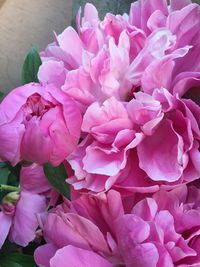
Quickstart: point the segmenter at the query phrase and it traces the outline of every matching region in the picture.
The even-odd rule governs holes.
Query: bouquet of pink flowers
[[[131,5],[129,15],[114,15],[109,13],[100,21],[96,8],[91,4],[86,4],[83,15],[79,9],[76,21],[77,31],[70,26],[62,33],[54,36],[54,41],[39,55],[33,48],[25,60],[23,71],[23,86],[15,89],[3,99],[0,105],[0,181],[1,185],[0,200],[0,245],[2,253],[0,257],[0,266],[11,267],[31,266],[50,267],[171,267],[200,266],[200,88],[200,6],[188,0],[171,0],[169,5],[165,0],[139,0]],[[36,266],[31,256],[34,252]]]

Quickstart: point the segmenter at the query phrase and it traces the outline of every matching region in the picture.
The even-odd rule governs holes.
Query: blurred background
[[[53,38],[52,31],[54,30],[58,33],[64,30],[71,20],[72,0],[0,0],[0,91],[5,92],[19,85],[20,85],[20,75],[23,62],[25,57],[31,46],[33,46],[40,51],[44,49],[48,43],[52,42]]]
[[[73,13],[75,13],[80,3],[88,1],[80,0],[0,0],[0,91],[5,92],[12,89],[20,84],[20,75],[23,62],[25,57],[31,46],[33,46],[40,51],[44,49],[48,43],[52,42],[53,38],[52,32],[53,30],[59,33],[63,31],[66,26],[70,25],[72,16],[72,5],[73,7]],[[125,5],[130,4],[131,0],[100,0],[102,1],[95,0],[89,1],[87,2],[92,2],[96,4],[98,8],[103,5],[107,10],[111,10],[116,13],[118,12],[117,7],[123,9]],[[196,0],[195,2],[200,2],[200,0]]]

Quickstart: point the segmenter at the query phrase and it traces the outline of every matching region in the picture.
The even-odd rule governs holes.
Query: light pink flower
[[[75,99],[79,104],[84,112],[85,108],[96,100],[103,101],[110,96],[114,96],[118,99],[126,99],[127,95],[132,87],[131,82],[126,77],[126,73],[129,67],[131,61],[142,48],[145,38],[145,34],[140,30],[132,27],[128,28],[128,15],[121,16],[117,15],[107,14],[104,20],[100,21],[98,17],[98,13],[95,7],[90,4],[86,4],[82,21],[80,10],[77,17],[77,22],[78,34],[73,28],[69,27],[62,33],[55,37],[55,42],[49,45],[41,54],[43,62],[38,74],[40,82],[45,85],[49,82],[61,87],[63,91]]]
[[[146,1],[138,1],[132,4],[130,12],[129,21],[130,24],[144,31],[147,36],[145,46],[156,33],[159,36],[165,32],[162,37],[155,42],[155,38],[152,44],[162,44],[163,49],[166,49],[161,57],[151,58],[149,56],[154,54],[154,49],[150,49],[147,59],[150,59],[148,63],[144,57],[143,56],[144,52],[148,53],[148,49],[144,48],[136,57],[142,62],[146,62],[146,64],[141,65],[142,71],[139,80],[135,79],[138,69],[135,60],[131,63],[128,75],[130,80],[134,83],[139,83],[145,92],[152,93],[155,88],[165,87],[176,96],[177,92],[182,98],[186,92],[195,87],[199,87],[199,74],[200,70],[199,59],[199,48],[200,34],[199,30],[200,22],[200,7],[196,4],[192,4],[190,0],[181,1],[177,0],[173,0],[167,8],[167,1],[157,1],[150,0]],[[195,97],[199,96],[197,90],[193,92],[193,96],[189,95],[189,97],[196,101]],[[167,47],[165,43],[167,39],[171,44]]]
[[[73,100],[58,89],[51,85],[44,87],[38,84],[31,83],[13,90],[3,101],[0,105],[0,140],[2,144],[1,146],[0,159],[3,161],[9,161],[14,165],[22,160],[39,163],[51,162],[54,165],[58,165],[64,160],[66,156],[70,154],[76,146],[80,138],[81,117],[80,112]]]
[[[104,101],[109,97],[114,96],[119,100],[125,101],[130,100],[133,96],[133,92],[139,90],[152,94],[155,88],[166,87],[174,96],[177,93],[181,96],[195,85],[199,85],[199,43],[200,9],[197,4],[191,4],[191,0],[179,1],[173,0],[168,7],[167,2],[163,0],[148,0],[146,1],[140,0],[132,4],[129,16],[125,14],[122,16],[118,15],[106,14],[105,18],[101,21],[98,16],[98,12],[93,5],[89,4],[85,6],[82,20],[80,10],[77,17],[77,24],[78,34],[73,28],[69,27],[61,34],[55,37],[55,42],[49,45],[45,51],[41,53],[43,62],[39,72],[39,79],[43,84],[52,83],[58,86],[66,93],[72,97],[78,102],[83,113],[89,105],[96,101]]]

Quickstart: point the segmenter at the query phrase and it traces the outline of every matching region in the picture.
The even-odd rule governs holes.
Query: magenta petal
[[[44,136],[41,129],[40,128],[39,124],[39,120],[35,121],[33,121],[29,122],[28,126],[22,140],[21,151],[22,158],[28,160],[26,161],[34,162],[38,162],[36,163],[42,164],[46,162],[49,162],[49,157],[51,153],[52,149],[52,146],[51,141],[49,136]]]
[[[76,230],[76,232],[88,242],[90,246],[94,248],[97,251],[102,251],[106,253],[109,253],[109,249],[103,235],[97,226],[88,220],[82,217],[75,214],[70,213],[65,216],[62,218],[66,220],[67,219],[73,226]]]
[[[177,10],[179,10],[192,3],[191,0],[171,0],[170,3],[171,9],[172,11]]]
[[[143,142],[138,145],[137,150],[138,150],[139,162],[140,167],[145,171],[152,180],[157,181],[166,181],[170,182],[177,181],[180,177],[182,173],[183,169],[181,165],[179,164],[178,157],[182,156],[181,153],[181,142],[179,145],[179,138],[177,134],[173,130],[171,122],[169,120],[165,120],[152,136],[146,137]]]
[[[1,103],[0,108],[0,125],[4,125],[3,124],[12,122],[16,117],[18,113],[21,108],[26,102],[28,97],[29,97],[33,94],[37,93],[41,93],[41,90],[44,88],[39,84],[34,83],[30,83],[23,86],[17,88],[9,93],[4,99]]]
[[[1,145],[0,156],[0,160],[3,161],[10,161],[14,166],[20,159],[20,154],[19,150],[21,143],[21,142],[25,129],[24,125],[21,125],[17,123],[13,122],[11,123],[0,126],[0,141]],[[1,121],[1,117],[0,119]]]
[[[118,236],[119,246],[125,262],[127,267],[147,267],[145,266],[152,267],[156,267],[157,265],[159,255],[157,249],[153,243],[146,243],[144,242],[148,237],[150,233],[150,228],[148,223],[144,221],[139,217],[132,214],[127,214],[122,217],[118,222]]]
[[[84,170],[85,170],[90,173],[105,175],[113,176],[117,174],[120,170],[124,159],[124,152],[122,151],[118,152],[112,152],[111,148],[110,147],[107,149],[103,147],[98,146],[98,142],[97,144],[93,144],[87,148],[86,153],[86,155],[83,160],[84,166]]]
[[[55,255],[50,261],[50,266],[53,267],[73,267],[71,266],[78,267],[110,267],[114,266],[102,257],[95,253],[91,251],[85,250],[72,246],[67,246],[57,251]]]
[[[199,34],[199,18],[200,10],[199,5],[195,4],[191,4],[184,7],[183,9],[174,11],[168,16],[166,25],[169,30],[174,34],[176,35],[176,47],[183,47],[186,45],[190,45],[195,44],[196,47],[195,41],[198,42]],[[187,60],[191,60],[191,58],[187,58]],[[175,2],[181,2],[179,1],[181,0],[177,1]],[[184,0],[183,2],[182,0],[183,4],[184,6]]]
[[[2,212],[0,212],[0,250],[3,245],[8,235],[12,222],[12,217],[11,217],[7,215]]]
[[[30,166],[21,168],[20,177],[20,185],[22,189],[28,191],[32,193],[38,194],[43,193],[47,191],[52,188],[49,183],[44,173],[43,168],[44,167],[34,164],[33,164]]]
[[[35,232],[38,226],[38,223],[36,215],[38,213],[44,212],[46,208],[46,205],[45,198],[46,197],[21,191],[20,198],[17,204],[14,218],[10,233],[10,239],[14,242],[22,246],[27,246],[29,242],[31,242],[35,237]]]
[[[57,250],[57,249],[54,245],[50,244],[46,244],[36,249],[34,253],[34,257],[35,261],[39,267],[51,267],[50,263],[50,259],[54,256]]]
[[[62,248],[62,247],[70,244],[77,245],[82,248],[84,248],[88,249],[89,247],[88,243],[76,230],[73,226],[67,219],[67,216],[66,218],[64,213],[62,217],[56,214],[51,213],[48,215],[48,219],[45,221],[43,232],[44,230],[44,236],[46,240],[50,241],[55,244],[58,248]]]

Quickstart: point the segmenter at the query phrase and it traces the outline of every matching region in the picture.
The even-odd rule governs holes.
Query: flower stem
[[[0,186],[0,190],[3,191],[18,192],[20,191],[20,188],[19,187],[7,185],[1,184]]]

